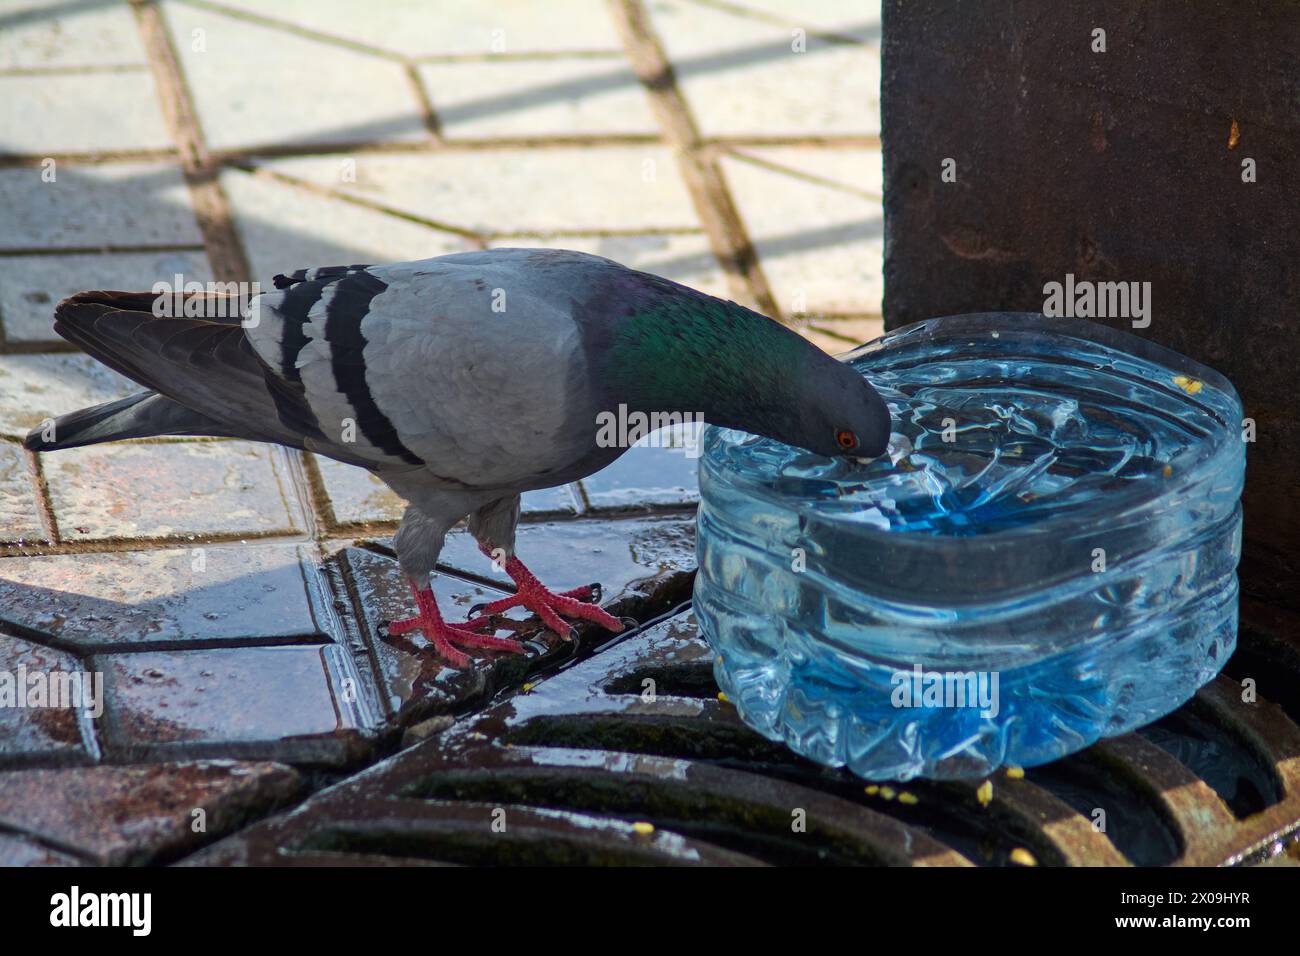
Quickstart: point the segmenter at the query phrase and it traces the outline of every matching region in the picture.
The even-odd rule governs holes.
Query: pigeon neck
[[[692,292],[658,297],[632,308],[617,326],[611,350],[611,368],[620,398],[632,409],[648,414],[677,412],[702,416],[709,424],[754,430],[765,409],[795,404],[811,346],[795,333],[780,324],[735,303]]]

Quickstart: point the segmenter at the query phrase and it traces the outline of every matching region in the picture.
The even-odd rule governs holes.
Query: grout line
[[[299,38],[328,44],[355,52],[394,62],[405,62],[401,54],[363,42],[327,33],[288,21],[243,9],[234,9],[206,0],[179,0],[180,4],[195,10],[201,10],[264,27],[284,32]],[[142,0],[131,0],[134,4]]]
[[[625,45],[631,65],[644,86],[665,138],[677,154],[682,175],[707,235],[736,299],[772,316],[781,315],[716,159],[708,155],[684,98],[676,84],[674,70],[652,28],[641,0],[607,0],[612,18]]]
[[[761,157],[737,150],[726,150],[724,155],[753,166],[788,176],[812,184],[862,198],[878,203],[883,202],[883,195],[866,189],[861,189],[839,181],[820,176]]]
[[[130,0],[153,69],[163,114],[180,151],[184,176],[189,187],[192,209],[204,239],[214,279],[218,281],[250,281],[251,269],[234,225],[227,199],[217,179],[220,167],[208,154],[197,114],[161,12],[154,0]]]
[[[350,204],[388,215],[432,229],[482,242],[483,236],[475,231],[447,223],[438,222],[374,200],[354,195],[346,191],[324,186],[265,167],[253,166],[245,167],[235,167],[253,177],[269,180],[297,188],[310,193]]]
[[[632,133],[562,134],[406,141],[390,140],[366,140],[323,142],[287,142],[236,148],[209,150],[207,154],[213,164],[222,166],[239,165],[266,159],[350,154],[360,152],[383,154],[414,155],[449,152],[466,153],[512,149],[599,149],[609,147],[663,145],[664,139],[658,134]],[[707,156],[718,150],[784,147],[806,149],[880,149],[881,144],[879,135],[846,135],[700,136],[697,143]],[[48,158],[68,166],[92,166],[131,162],[174,162],[179,154],[175,148],[61,153],[0,153],[0,169],[38,167]]]
[[[441,145],[444,140],[440,121],[429,91],[423,82],[416,67],[408,63],[405,67],[404,72],[414,95],[419,106],[424,125],[435,145]]]
[[[36,497],[38,510],[43,532],[50,545],[57,546],[62,542],[47,482],[39,455],[23,446],[22,453],[26,461]]]
[[[201,244],[141,244],[131,245],[74,246],[60,247],[20,247],[0,248],[0,259],[21,257],[42,256],[61,257],[75,255],[101,255],[145,253],[192,252],[206,252],[206,248]]]
[[[76,66],[51,66],[17,67],[0,69],[0,79],[10,78],[74,76],[143,73],[149,70],[148,64],[137,64],[86,65]]]
[[[17,168],[40,167],[48,160],[53,160],[56,164],[71,166],[95,166],[116,163],[174,163],[178,156],[176,148],[117,150],[77,152],[52,152],[41,154],[0,152],[0,168]]]

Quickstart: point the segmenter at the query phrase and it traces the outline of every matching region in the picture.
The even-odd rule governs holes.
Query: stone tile
[[[275,469],[270,445],[232,441],[186,441],[159,443],[119,443],[92,446],[42,454],[42,464],[60,534],[67,541],[195,536],[214,534],[265,534],[299,529],[293,489]]]
[[[264,167],[295,178],[342,191],[434,222],[477,233],[496,235],[561,232],[635,231],[700,228],[687,192],[678,175],[676,161],[666,147],[629,145],[580,148],[453,150],[420,155],[370,153],[356,155],[356,183],[340,183],[338,157],[311,157],[266,161]]]
[[[0,257],[0,327],[7,343],[38,344],[63,342],[53,331],[53,308],[61,299],[86,289],[148,290],[158,281],[174,282],[177,274],[184,276],[185,281],[207,282],[214,278],[205,254],[198,251]]]
[[[129,7],[124,3],[69,3],[65,0],[0,0],[0,70],[100,66],[143,65],[147,63],[138,28]]]
[[[883,291],[883,212],[879,200],[829,183],[851,182],[860,188],[879,181],[880,154],[873,150],[823,150],[800,152],[792,157],[788,151],[751,150],[753,154],[772,161],[785,160],[797,165],[798,175],[728,156],[722,159],[723,170],[757,253],[763,270],[784,315],[835,313],[880,314]],[[815,182],[805,177],[813,172],[827,182]]]
[[[63,693],[62,682],[67,679],[58,676],[84,673],[81,663],[72,655],[0,633],[0,766],[13,767],[29,762],[89,762],[91,758],[82,736],[78,708],[74,706],[52,706],[56,703],[86,703],[96,707],[103,704],[94,698],[96,688],[92,678],[80,684],[91,700],[80,697],[75,701],[51,700],[52,696]],[[68,692],[81,693],[74,685]]]
[[[657,135],[660,130],[636,75],[625,61],[583,58],[532,60],[494,60],[429,64],[419,66],[419,75],[432,103],[444,136],[449,139],[471,139],[606,135]]]
[[[582,481],[587,503],[595,510],[610,509],[623,510],[665,506],[688,506],[698,502],[698,435],[701,429],[697,427],[680,427],[661,430],[639,442],[606,468]]]
[[[880,39],[881,0],[802,0],[796,5],[789,4],[789,0],[742,0],[733,5],[733,9],[748,11],[755,16],[764,16],[812,31],[817,31],[853,38],[865,43],[878,44]]]
[[[274,275],[304,267],[362,262],[381,263],[420,259],[478,248],[466,239],[351,203],[312,193],[293,185],[275,182],[238,171],[227,171],[219,177],[230,201],[235,222],[255,276],[269,290]],[[315,170],[326,184],[338,184],[342,160],[335,157],[315,162]]]
[[[335,526],[353,526],[400,520],[406,503],[377,477],[364,469],[314,454],[313,459],[319,472],[322,486],[330,503]]]
[[[219,150],[275,145],[424,140],[428,136],[416,97],[400,64],[226,15],[169,1],[163,9],[209,148]],[[203,49],[196,49],[195,31],[201,31]]]
[[[199,245],[203,242],[189,204],[188,192],[177,166],[131,163],[72,166],[65,163],[54,167],[55,181],[45,182],[40,167],[0,168],[0,208],[5,209],[5,226],[0,232],[0,249],[132,246]]]
[[[152,73],[148,71],[133,72],[26,76],[0,76],[0,153],[45,156],[54,153],[170,149],[175,145],[160,111]],[[113,116],[112,122],[104,122],[104,116]]]
[[[0,440],[0,544],[32,542],[44,538],[35,489],[26,459],[18,445]]]
[[[712,137],[870,135],[879,134],[880,59],[875,47],[851,43],[831,43],[809,32],[804,52],[794,52],[791,27],[684,0],[655,0],[649,5],[652,21],[674,66],[678,83],[703,134]]]
[[[147,646],[162,642],[221,641],[255,638],[287,639],[322,633],[328,629],[312,610],[323,600],[321,583],[306,545],[262,544],[109,553],[14,557],[0,560],[0,620],[87,649],[126,645]]]
[[[487,4],[479,0],[440,0],[436,5],[419,0],[386,0],[381,4],[359,5],[349,0],[276,0],[273,15],[276,19],[406,56],[621,51],[621,45],[601,0],[549,0],[544,4],[521,2]],[[270,13],[264,0],[224,0],[223,5],[261,15]]]
[[[145,766],[112,766],[32,770],[0,774],[0,825],[36,835],[54,844],[77,848],[101,866],[140,864],[171,856],[229,831],[250,818],[290,800],[302,787],[297,772],[280,764],[225,761],[196,761]],[[195,832],[196,810],[202,810],[205,832]]]
[[[535,248],[544,247],[568,249],[603,256],[635,269],[664,277],[712,295],[730,299],[731,293],[724,274],[705,236],[701,234],[662,234],[649,233],[640,235],[600,236],[560,236],[545,238],[501,238],[488,244],[494,248]]]
[[[140,390],[139,386],[84,354],[65,353],[49,355],[23,354],[0,355],[0,434],[21,440],[31,428],[38,427],[47,419],[87,406],[115,400]]]
[[[105,751],[116,760],[171,754],[182,756],[231,756],[336,763],[355,757],[360,740],[357,732],[363,721],[356,706],[358,691],[342,650],[335,645],[299,645],[103,655],[91,659],[104,672],[107,704],[101,726]]]
[[[76,857],[43,846],[37,842],[6,834],[0,834],[0,867],[34,867],[79,866],[83,863]]]
[[[523,562],[549,587],[561,591],[598,581],[603,587],[603,605],[649,593],[652,580],[663,575],[690,571],[695,567],[694,518],[664,517],[660,518],[550,522],[522,525],[518,528],[516,551]],[[466,531],[454,529],[448,536],[439,564],[482,579],[496,581],[513,590],[509,577],[495,568]]]

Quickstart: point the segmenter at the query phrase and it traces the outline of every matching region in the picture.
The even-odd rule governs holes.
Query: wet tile
[[[25,640],[0,634],[0,766],[9,768],[33,762],[82,763],[92,759],[83,739],[78,707],[88,705],[92,711],[103,702],[95,693],[101,688],[73,655],[41,646]]]
[[[93,664],[104,671],[107,702],[102,728],[104,751],[115,759],[172,754],[189,757],[223,756],[333,763],[354,759],[361,740],[356,732],[360,726],[355,681],[339,647],[331,645],[296,645],[95,656]]]
[[[666,575],[688,572],[695,567],[693,518],[666,517],[662,518],[554,522],[520,525],[515,549],[523,562],[549,587],[559,591],[599,581],[604,591],[603,604],[653,593],[657,580]],[[513,589],[508,575],[496,570],[464,530],[453,530],[441,555],[440,564],[488,580],[495,580]]]
[[[0,326],[7,342],[25,344],[63,342],[53,330],[53,310],[58,301],[79,291],[94,289],[148,290],[159,280],[174,284],[177,273],[187,281],[207,282],[214,278],[204,253],[180,251],[97,255],[24,256],[0,258]]]
[[[324,630],[312,608],[322,586],[305,545],[206,546],[183,549],[5,558],[0,561],[0,620],[88,649],[122,645],[149,646],[164,642],[221,641],[302,637]]]
[[[0,544],[29,542],[44,539],[35,489],[25,456],[18,445],[0,440]]]
[[[115,400],[141,390],[139,386],[86,355],[78,353],[61,354],[0,354],[0,433],[19,440],[47,419],[91,405]]]
[[[428,136],[417,99],[400,64],[204,8],[169,2],[164,5],[166,18],[209,148],[220,150],[273,145],[425,140]]]
[[[5,0],[0,5],[3,30],[0,34],[0,70],[97,66],[146,65],[147,61],[137,25],[129,7],[123,3],[69,3],[64,0]]]
[[[79,866],[83,863],[77,857],[48,848],[34,841],[6,834],[0,834],[0,867],[36,867]]]
[[[296,185],[274,182],[239,171],[225,171],[219,179],[229,199],[237,229],[248,254],[254,276],[268,289],[275,274],[310,266],[364,262],[381,263],[420,259],[478,248],[468,240],[351,203],[312,193]],[[332,157],[313,167],[325,185],[340,183],[344,163],[355,157]]]
[[[570,515],[576,513],[576,485],[566,485],[557,487],[526,492],[521,496],[521,515],[561,514]]]
[[[0,232],[0,249],[199,245],[203,242],[189,204],[188,191],[176,165],[117,163],[75,166],[55,165],[53,182],[46,182],[41,167],[0,168],[0,208],[5,209],[5,227]]]
[[[698,427],[690,428],[679,427],[674,429],[664,429],[644,439],[603,470],[581,481],[588,503],[593,510],[615,509],[620,510],[668,506],[689,506],[698,502]]]
[[[338,157],[311,157],[266,161],[262,166],[294,178],[336,189],[437,223],[488,235],[531,233],[608,231],[632,232],[663,229],[699,229],[699,223],[671,152],[662,146],[612,146],[534,149],[510,148],[438,152],[422,155],[356,154],[355,183],[340,183]]]
[[[792,26],[684,0],[657,0],[649,6],[652,22],[676,71],[677,81],[703,134],[710,137],[872,135],[879,134],[880,57],[876,46],[849,42],[829,42],[812,32],[813,24],[799,24],[806,32],[802,51],[796,50]],[[865,8],[859,23],[864,35],[871,32]]]
[[[601,256],[635,269],[664,277],[712,295],[728,298],[732,296],[725,277],[706,237],[701,234],[648,234],[611,236],[558,236],[537,238],[509,237],[493,240],[489,245],[496,248],[536,248],[543,247],[567,249]]]
[[[152,72],[145,70],[136,72],[24,76],[0,76],[0,153],[47,156],[51,153],[174,149],[174,143],[160,112]],[[105,115],[113,115],[113,122],[103,122]]]
[[[760,165],[735,156],[725,156],[721,164],[770,286],[784,315],[834,313],[880,314],[883,293],[883,212],[880,200],[872,191],[880,176],[880,152],[873,150],[811,150],[798,152],[782,150],[748,150],[750,155],[785,166]]]
[[[34,835],[55,844],[77,848],[100,865],[136,865],[175,854],[231,830],[250,818],[288,801],[300,790],[301,780],[295,770],[278,764],[227,761],[221,760],[134,766],[111,766],[31,770],[0,774],[0,825]],[[202,818],[202,831],[194,825]]]
[[[340,555],[360,599],[363,626],[379,672],[386,708],[401,723],[407,723],[412,713],[435,709],[450,710],[465,697],[483,692],[484,678],[478,671],[490,669],[507,655],[489,653],[477,656],[475,668],[461,671],[443,664],[427,647],[422,637],[383,638],[380,625],[414,614],[415,604],[405,580],[395,560],[364,549],[349,548]],[[440,573],[432,578],[432,588],[445,619],[453,622],[468,619],[471,606],[501,598],[508,592]],[[513,610],[506,616],[517,621],[526,617],[526,612]],[[501,628],[497,636],[511,637],[509,629]]]
[[[414,0],[388,0],[381,4],[359,5],[349,0],[277,0],[273,14],[278,20],[409,56],[509,53],[514,54],[568,52],[621,51],[621,45],[601,0],[549,0],[544,4],[519,2],[487,4],[479,0],[440,0],[436,5]],[[269,12],[264,0],[225,0],[224,6],[263,15]]]
[[[68,541],[240,534],[253,535],[292,531],[299,527],[293,490],[275,469],[272,449],[265,444],[233,441],[189,441],[157,443],[120,443],[92,446],[42,454],[42,464],[60,533]]]
[[[642,87],[631,67],[625,61],[584,58],[567,59],[474,61],[420,65],[418,73],[434,107],[442,133],[448,140],[596,135],[657,135],[659,130]]]

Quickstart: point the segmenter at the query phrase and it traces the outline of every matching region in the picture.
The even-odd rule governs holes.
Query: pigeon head
[[[696,413],[710,424],[750,432],[827,456],[875,457],[884,452],[892,426],[887,404],[860,373],[819,349],[783,325],[734,303],[712,297],[659,279],[626,306],[604,345],[606,367],[617,399],[648,414],[659,412]]]

